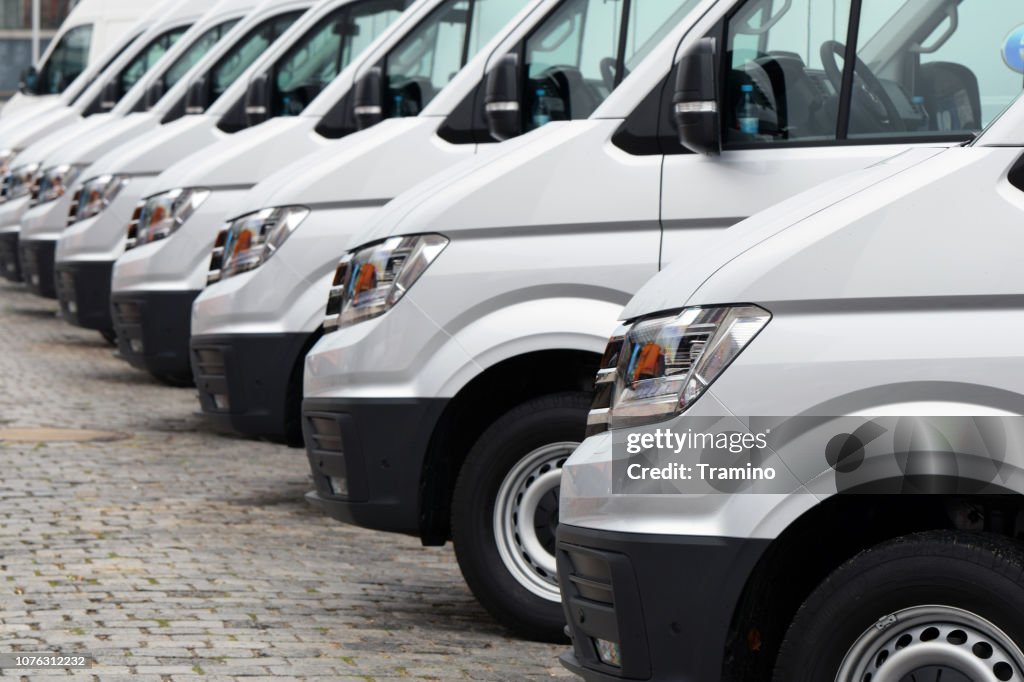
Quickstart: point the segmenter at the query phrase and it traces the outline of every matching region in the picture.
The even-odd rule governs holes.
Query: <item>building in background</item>
[[[33,60],[32,11],[33,0],[0,0],[0,101],[6,101],[17,89],[20,75],[25,68],[31,65]],[[48,43],[77,0],[38,0],[40,13],[39,54],[43,53]]]

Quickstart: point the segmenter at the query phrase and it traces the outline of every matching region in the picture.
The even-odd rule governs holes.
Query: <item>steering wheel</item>
[[[906,131],[905,124],[892,100],[879,80],[866,64],[859,57],[855,57],[854,74],[859,77],[862,91],[883,109],[888,120],[888,126],[880,116],[878,112],[866,108],[876,120],[880,130],[891,130]],[[842,72],[836,60],[836,56],[846,57],[846,46],[834,40],[824,41],[820,49],[820,55],[825,73],[837,92],[842,92]]]

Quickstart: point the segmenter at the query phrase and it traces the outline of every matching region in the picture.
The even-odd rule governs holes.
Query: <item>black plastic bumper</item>
[[[77,261],[73,262],[58,262],[55,267],[55,285],[62,318],[74,325],[103,332],[113,331],[110,302],[113,261]]]
[[[607,682],[625,680],[672,680],[678,682],[721,682],[732,617],[748,578],[770,542],[766,540],[652,535],[599,531],[563,525],[558,528],[557,561],[564,608],[573,642],[573,650],[562,655],[563,665],[590,682]],[[619,643],[621,659],[619,667],[603,663],[597,654],[596,639]]]
[[[372,529],[420,535],[419,503],[421,474],[432,434],[447,404],[448,399],[306,399],[302,406],[302,422],[306,448],[316,488],[307,498],[335,519]]]
[[[56,240],[26,240],[20,239],[18,249],[23,279],[32,291],[38,295],[48,298],[56,298],[56,292],[54,280],[54,271],[56,244]]]
[[[160,378],[183,382],[191,382],[189,346],[192,304],[200,291],[158,292],[145,292],[115,293],[111,295],[111,309],[118,345],[119,354],[133,366],[143,369]]]
[[[0,275],[6,279],[13,282],[22,282],[22,275],[20,263],[18,255],[18,246],[19,232],[6,232],[0,234]]]
[[[301,443],[300,409],[301,405],[301,367],[295,370],[313,336],[306,333],[282,333],[278,334],[244,334],[195,336],[190,341],[193,377],[198,390],[203,412],[217,427],[244,435],[284,440],[290,443]]]

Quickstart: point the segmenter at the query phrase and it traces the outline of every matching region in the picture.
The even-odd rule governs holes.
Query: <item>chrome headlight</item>
[[[759,307],[750,305],[687,308],[677,315],[644,320],[620,329],[610,341],[595,383],[595,398],[588,421],[588,435],[610,428],[630,427],[665,420],[681,413],[692,405],[769,322],[772,314]]]
[[[209,190],[198,188],[178,188],[147,198],[141,205],[137,219],[133,218],[132,225],[129,229],[129,248],[167,238],[180,228],[202,204],[210,194]]]
[[[33,190],[38,175],[40,163],[31,163],[14,168],[4,177],[4,196],[6,200],[12,200],[29,195]]]
[[[208,279],[208,283],[257,268],[269,259],[298,227],[310,212],[307,208],[299,206],[269,208],[241,216],[231,221],[219,237],[215,250],[220,253],[219,267],[212,265],[218,261],[215,253]]]
[[[82,188],[76,194],[77,200],[71,208],[71,222],[88,219],[98,214],[111,204],[120,192],[129,182],[128,178],[115,175],[104,175],[91,179],[83,184]]]
[[[344,256],[339,264],[328,301],[325,327],[332,328],[349,325],[381,315],[393,307],[446,247],[450,240],[436,233],[418,235],[394,237],[350,252]]]
[[[41,174],[36,189],[33,193],[34,204],[41,204],[56,200],[65,194],[69,187],[73,184],[84,167],[79,165],[64,164],[44,170]]]

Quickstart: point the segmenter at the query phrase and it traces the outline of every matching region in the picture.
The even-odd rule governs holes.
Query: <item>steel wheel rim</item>
[[[887,615],[862,634],[845,655],[835,682],[921,682],[969,680],[973,682],[1024,682],[1024,653],[1004,631],[981,616],[959,608],[939,605],[929,605],[909,608]]]
[[[562,466],[579,444],[575,442],[558,442],[540,447],[525,455],[506,475],[499,489],[494,506],[493,529],[499,554],[504,565],[517,582],[534,594],[549,601],[561,602],[553,549],[553,537],[547,537],[554,530],[549,521],[542,523],[540,536],[536,525],[553,514],[557,520],[557,499]]]

